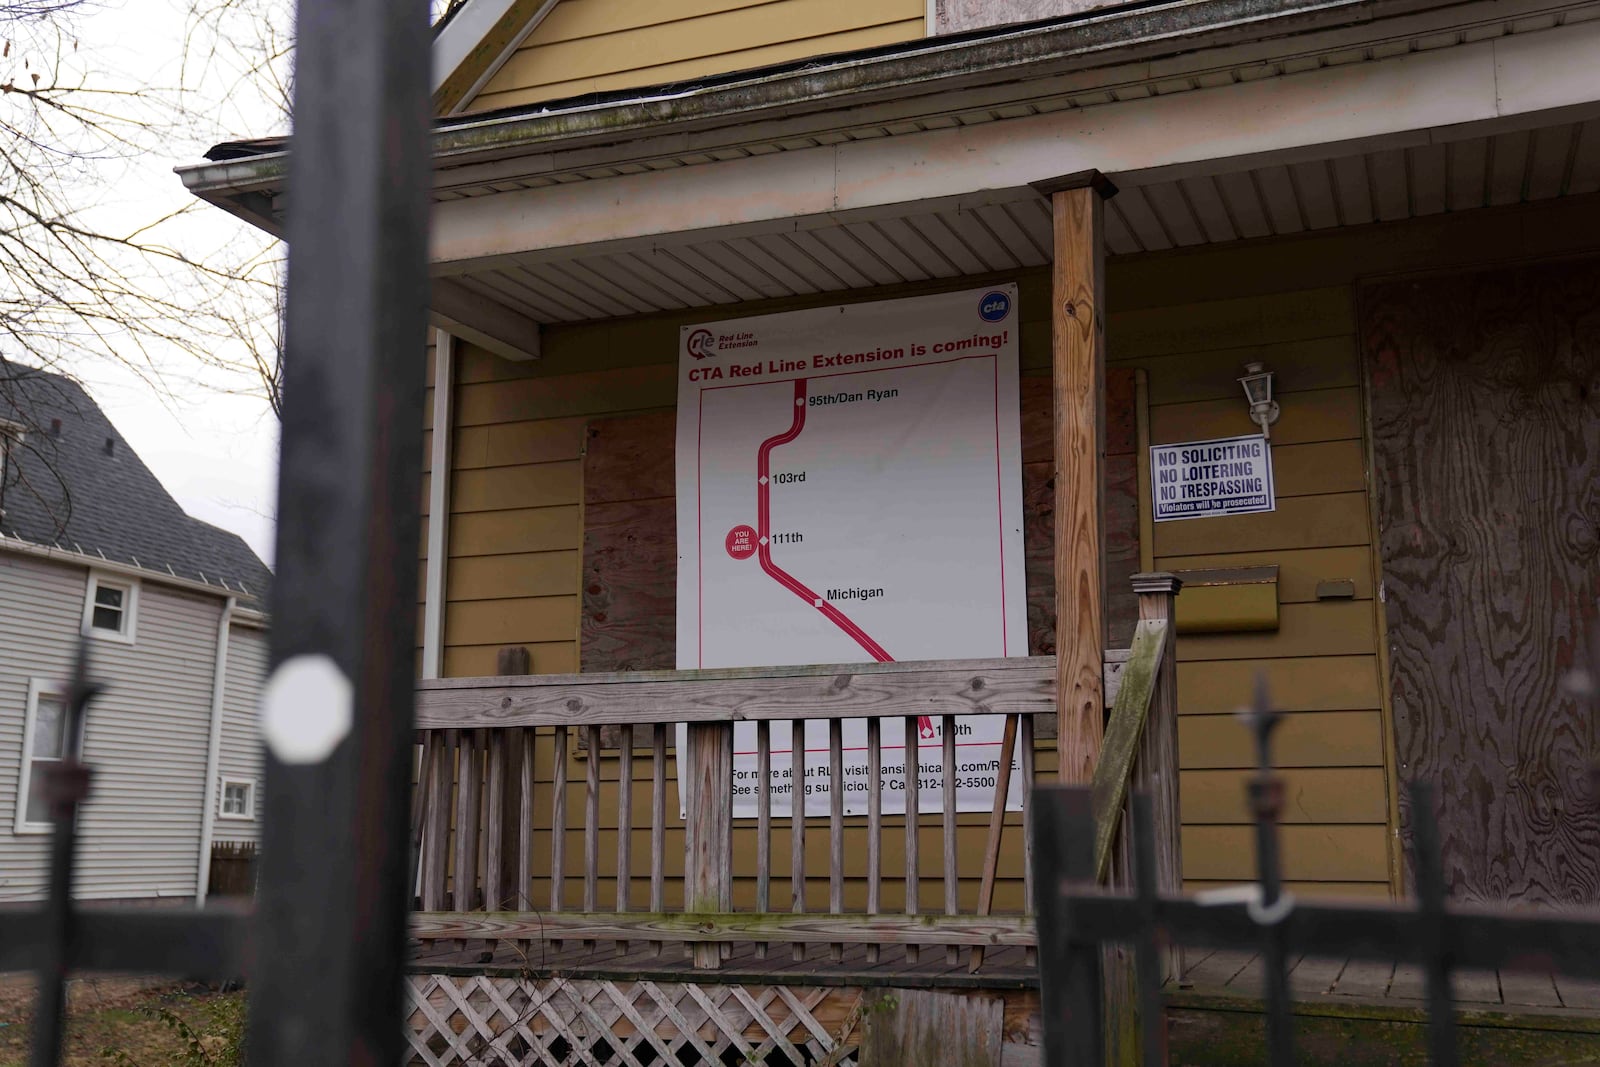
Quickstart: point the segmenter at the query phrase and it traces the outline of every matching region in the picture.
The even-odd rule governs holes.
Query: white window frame
[[[139,580],[132,578],[114,577],[91,570],[87,584],[82,622],[82,633],[90,637],[130,644],[135,643],[140,585]],[[123,627],[119,632],[93,626],[93,621],[97,592],[102,586],[119,589],[124,592]]]
[[[42,696],[53,697],[60,701],[65,709],[67,686],[55,681],[41,678],[30,678],[26,705],[14,819],[14,832],[18,835],[39,835],[49,833],[53,827],[50,822],[31,823],[26,820],[27,804],[32,786],[31,773],[34,760],[31,754],[37,722],[38,703]],[[80,752],[83,739],[79,737]]]
[[[217,795],[217,819],[237,821],[255,821],[256,783],[254,778],[232,777],[220,777]],[[228,787],[242,785],[246,788],[245,812],[241,814],[226,812],[225,803]]]

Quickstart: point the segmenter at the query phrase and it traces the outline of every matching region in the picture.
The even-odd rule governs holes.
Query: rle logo
[[[711,331],[704,329],[698,329],[689,336],[687,343],[687,350],[692,357],[698,360],[714,355],[715,351],[715,336]]]
[[[998,291],[994,291],[984,295],[980,302],[980,316],[985,322],[996,323],[1002,321],[1008,316],[1011,308],[1011,300],[1008,294]]]

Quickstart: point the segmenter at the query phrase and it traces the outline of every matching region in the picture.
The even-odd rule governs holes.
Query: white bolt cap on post
[[[351,729],[353,718],[353,686],[335,662],[326,654],[298,654],[279,665],[263,689],[261,712],[261,731],[267,746],[280,761],[294,766],[323,762]]]

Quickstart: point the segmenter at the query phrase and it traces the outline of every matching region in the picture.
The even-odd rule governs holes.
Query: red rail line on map
[[[770,454],[773,448],[794,441],[804,429],[807,398],[807,379],[799,378],[795,382],[793,423],[788,430],[765,440],[758,450],[758,554],[760,565],[764,572],[819,611],[854,640],[878,662],[892,662],[894,658],[864,631],[840,611],[774,563],[771,557],[770,500]]]

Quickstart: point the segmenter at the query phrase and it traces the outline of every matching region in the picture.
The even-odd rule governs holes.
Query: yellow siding
[[[1255,763],[1251,739],[1232,713],[1248,702],[1257,676],[1264,676],[1276,706],[1295,712],[1279,732],[1276,748],[1287,772],[1289,804],[1284,816],[1285,876],[1340,892],[1386,893],[1391,878],[1387,849],[1389,808],[1368,503],[1362,398],[1350,285],[1165,304],[1146,291],[1142,307],[1113,314],[1108,326],[1110,359],[1143,367],[1149,375],[1151,441],[1156,444],[1253,433],[1235,378],[1246,361],[1263,361],[1274,371],[1282,415],[1271,431],[1279,500],[1272,514],[1162,523],[1153,530],[1157,569],[1277,564],[1281,569],[1280,624],[1276,632],[1184,635],[1178,641],[1181,785],[1185,882],[1247,881],[1255,871],[1251,819],[1243,801],[1244,771]],[[1317,601],[1316,583],[1334,577],[1354,580],[1358,599]]]
[[[922,0],[667,0],[651,3],[606,0],[562,0],[470,103],[469,110],[486,110],[597,92],[699,79],[713,75],[923,38],[925,10]]]
[[[1179,751],[1184,797],[1186,883],[1197,888],[1250,877],[1254,861],[1240,786],[1253,760],[1251,737],[1231,714],[1247,700],[1258,672],[1287,716],[1274,741],[1279,764],[1288,769],[1291,810],[1285,814],[1288,875],[1299,891],[1385,895],[1392,876],[1387,737],[1366,477],[1365,419],[1353,313],[1353,280],[1363,272],[1464,263],[1497,232],[1521,249],[1517,216],[1487,212],[1477,216],[1112,261],[1109,358],[1148,372],[1149,423],[1155,443],[1252,432],[1235,378],[1246,361],[1263,360],[1276,372],[1283,417],[1272,429],[1280,497],[1274,514],[1157,524],[1154,531],[1155,564],[1164,569],[1278,565],[1281,627],[1270,634],[1189,634],[1179,638]],[[837,295],[549,329],[541,362],[514,365],[464,345],[459,368],[445,673],[454,676],[491,673],[500,645],[526,644],[538,672],[576,671],[582,516],[579,477],[586,419],[595,415],[669,409],[675,401],[672,368],[680,324],[837,302]],[[1004,276],[1019,281],[1023,374],[1049,373],[1048,278],[1038,271]],[[924,906],[941,904],[939,835],[935,816],[923,831]],[[580,869],[583,760],[572,746],[569,871]],[[1020,840],[1009,832],[999,906],[1020,904]],[[996,276],[853,294],[858,300],[985,284]],[[898,825],[885,833],[885,874],[897,877],[904,837]],[[983,839],[979,822],[963,818],[959,846],[969,866]],[[787,901],[787,838],[774,841],[778,901]],[[1349,578],[1354,599],[1318,601],[1317,583]],[[825,874],[825,826],[809,836],[810,873]],[[752,830],[740,824],[735,839],[740,856],[753,854]],[[682,863],[674,802],[668,861]],[[636,829],[635,877],[645,879],[643,829]],[[825,880],[811,879],[809,906],[826,902]],[[886,906],[899,906],[899,884],[886,880]],[[607,870],[614,861],[614,837],[601,839]],[[749,873],[741,868],[740,901],[748,902]],[[1040,770],[1049,774],[1054,753],[1041,751]],[[646,827],[648,808],[638,806],[634,827]],[[865,852],[854,829],[848,855]],[[650,763],[641,757],[635,771],[646,782]],[[542,793],[537,810],[548,821],[548,797]],[[635,788],[635,805],[646,805],[647,789]],[[603,773],[614,779],[617,761],[607,758]]]

